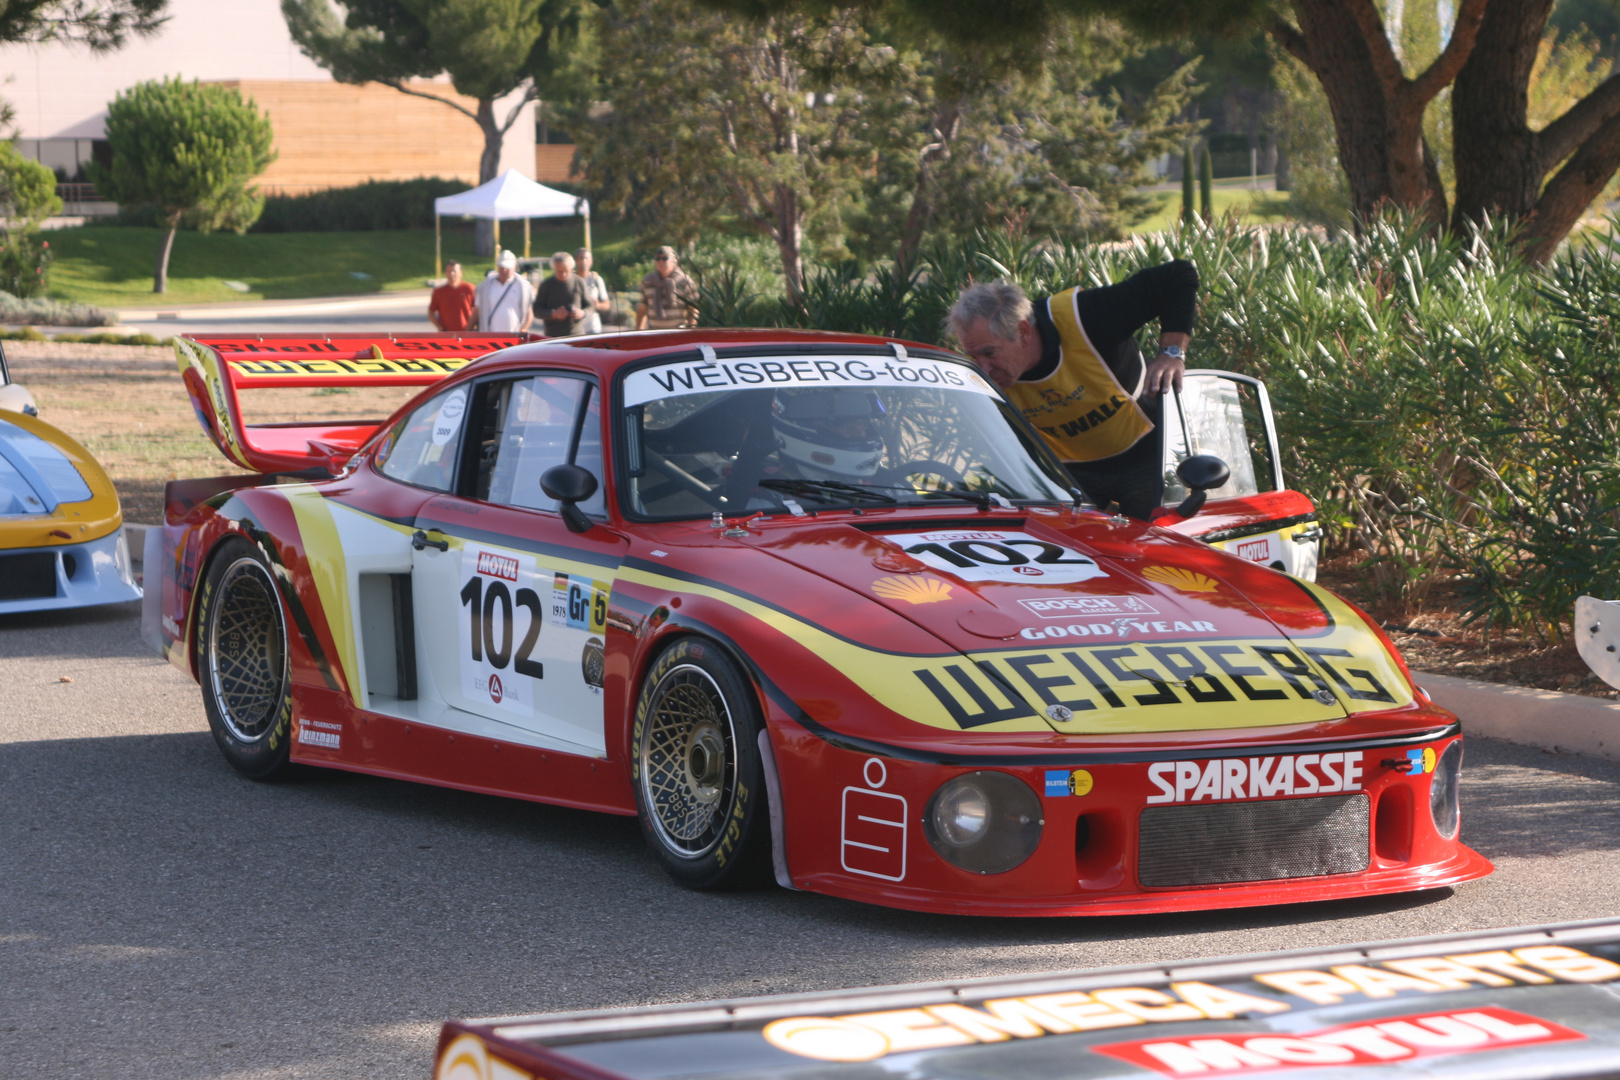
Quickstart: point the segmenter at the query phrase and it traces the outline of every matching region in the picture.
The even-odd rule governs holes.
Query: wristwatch
[[[1185,351],[1181,347],[1173,345],[1162,345],[1158,351],[1158,355],[1166,355],[1177,361],[1185,362]]]

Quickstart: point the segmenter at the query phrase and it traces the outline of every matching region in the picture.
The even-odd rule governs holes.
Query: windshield
[[[668,520],[757,511],[799,513],[835,507],[961,503],[1068,502],[1071,498],[1062,469],[1028,437],[996,390],[968,365],[930,358],[822,355],[672,362],[631,372],[625,382],[625,511],[637,517]]]

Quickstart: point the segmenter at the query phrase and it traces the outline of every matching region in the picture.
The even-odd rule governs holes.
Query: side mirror
[[[592,523],[578,508],[576,504],[589,499],[595,494],[599,486],[597,478],[588,470],[573,464],[560,464],[547,469],[542,475],[540,483],[544,494],[560,503],[560,513],[568,529],[574,533],[583,533],[589,530]]]
[[[1184,459],[1177,467],[1177,476],[1191,492],[1177,507],[1175,512],[1184,518],[1190,518],[1201,510],[1207,499],[1207,491],[1224,485],[1230,477],[1230,467],[1221,459],[1212,455],[1198,454]]]

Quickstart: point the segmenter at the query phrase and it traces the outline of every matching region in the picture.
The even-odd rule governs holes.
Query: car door
[[[1190,454],[1212,454],[1226,461],[1232,472],[1227,484],[1211,491],[1203,509],[1195,517],[1170,524],[1170,528],[1242,557],[1307,580],[1315,580],[1321,533],[1314,506],[1306,495],[1285,487],[1273,414],[1264,384],[1252,377],[1218,370],[1194,370],[1186,372],[1178,406],[1174,398],[1166,401],[1162,420],[1166,506],[1177,506],[1189,493],[1175,475],[1176,466]]]
[[[599,755],[605,751],[603,676],[605,622],[612,585],[626,543],[599,523],[584,534],[572,534],[539,483],[550,467],[571,462],[604,477],[600,390],[592,379],[578,374],[541,371],[497,375],[472,384],[456,492],[431,499],[418,511],[413,562],[413,597],[425,672],[433,693],[451,708],[519,732],[566,751]],[[601,488],[579,508],[598,523],[606,516]]]

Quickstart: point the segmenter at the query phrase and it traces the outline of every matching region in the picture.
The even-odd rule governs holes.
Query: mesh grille
[[[53,552],[0,555],[0,601],[51,598],[56,597],[56,556]]]
[[[1360,872],[1369,864],[1369,800],[1365,794],[1173,807],[1149,807],[1140,816],[1139,879],[1143,887],[1173,887],[1244,882]]]

